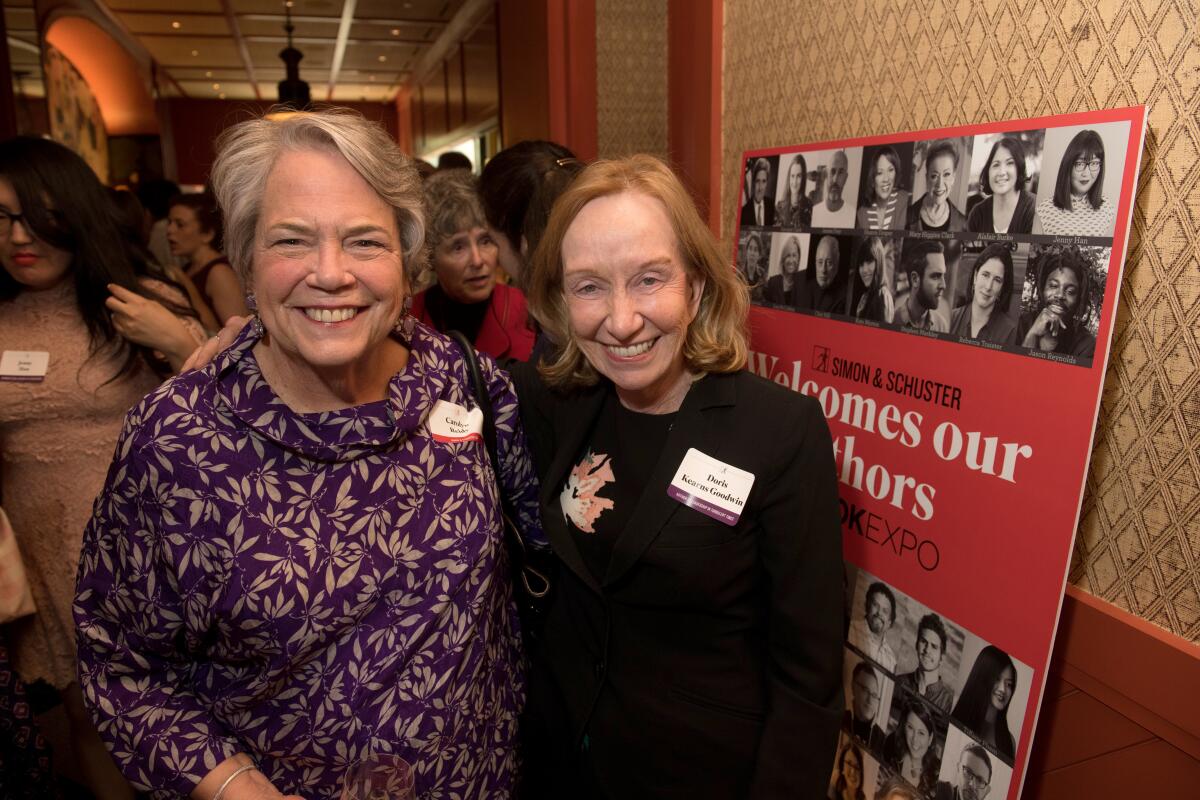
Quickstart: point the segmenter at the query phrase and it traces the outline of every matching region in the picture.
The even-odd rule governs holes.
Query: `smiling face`
[[[816,282],[821,289],[829,289],[836,277],[838,269],[838,250],[836,240],[831,237],[827,236],[821,239],[818,245],[814,260]]]
[[[935,631],[926,628],[920,631],[916,648],[920,670],[928,673],[936,671],[939,667],[942,659],[943,649],[941,639]]]
[[[755,272],[759,270],[761,261],[761,247],[757,238],[752,237],[747,241],[746,248],[746,260],[748,272]]]
[[[48,289],[60,285],[70,274],[72,253],[54,247],[38,239],[23,220],[14,221],[7,235],[0,237],[0,264],[13,279],[27,289],[38,290]],[[0,176],[0,210],[17,215],[23,212],[15,189],[9,180]]]
[[[926,176],[929,193],[939,206],[947,201],[955,183],[955,166],[953,157],[946,153],[942,153],[929,160],[926,166]]]
[[[890,197],[896,185],[896,167],[886,155],[880,154],[877,158],[875,167],[874,182],[875,197],[877,201],[883,201]]]
[[[682,355],[688,328],[698,310],[704,282],[689,275],[681,258],[666,208],[657,200],[634,190],[588,201],[571,223],[562,242],[563,285],[571,334],[592,367],[612,381],[623,404],[632,410],[665,413],[676,410],[691,381]]]
[[[793,160],[789,168],[788,177],[788,183],[791,200],[793,204],[798,203],[800,196],[802,186],[804,182],[804,172],[800,160]]]
[[[853,679],[853,709],[856,719],[865,722],[874,720],[878,710],[880,695],[878,679],[869,672],[862,672]]]
[[[191,260],[200,249],[210,245],[214,237],[214,231],[203,232],[194,208],[178,205],[170,207],[167,226],[167,238],[173,255]]]
[[[292,368],[323,371],[348,368],[376,353],[399,318],[406,291],[401,255],[402,247],[393,210],[341,156],[321,150],[285,151],[276,161],[264,189],[253,254],[252,282],[271,357],[288,361]]]
[[[998,711],[1002,712],[1007,709],[1015,689],[1015,671],[1010,667],[1006,666],[994,684],[990,697],[991,704]]]
[[[800,248],[795,238],[790,238],[785,245],[781,258],[782,264],[782,270],[784,274],[791,275],[798,271],[800,263]]]
[[[490,297],[495,285],[498,249],[488,230],[479,226],[461,230],[439,242],[432,252],[432,262],[439,285],[445,294],[457,302],[471,304],[485,301]]]
[[[973,301],[976,307],[985,310],[993,308],[1002,291],[1005,275],[1005,266],[999,259],[991,258],[980,265],[976,271],[973,283]]]
[[[843,757],[842,774],[848,789],[854,790],[861,786],[862,780],[862,765],[858,755],[852,750],[847,750]]]
[[[892,625],[892,604],[888,597],[881,592],[874,592],[869,596],[866,611],[866,621],[871,632],[877,635],[887,630]]]
[[[1042,291],[1041,303],[1043,308],[1049,307],[1061,317],[1065,319],[1073,315],[1075,309],[1080,301],[1080,287],[1078,279],[1073,271],[1067,268],[1059,268],[1051,272],[1046,281]]]
[[[991,160],[988,165],[988,179],[993,195],[1004,195],[1017,189],[1018,168],[1015,157],[1005,146],[997,146]]]
[[[859,276],[864,286],[872,287],[877,269],[876,261],[873,253],[865,257],[859,267]]]
[[[932,737],[932,732],[925,724],[917,714],[910,712],[906,718],[904,729],[904,735],[909,755],[915,759],[919,759],[924,756],[930,745]]]

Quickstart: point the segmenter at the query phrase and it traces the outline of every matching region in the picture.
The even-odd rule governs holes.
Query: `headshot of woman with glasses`
[[[1108,237],[1113,235],[1116,210],[1115,203],[1103,194],[1105,171],[1105,153],[1102,139],[1095,130],[1085,129],[1076,134],[1068,144],[1058,170],[1053,196],[1039,202],[1034,232],[1049,235],[1064,235]]]

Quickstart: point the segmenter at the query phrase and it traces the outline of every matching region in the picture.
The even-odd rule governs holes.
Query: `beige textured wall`
[[[1109,371],[1070,579],[1075,584],[1192,641],[1200,641],[1200,325],[1200,30],[1196,3],[1185,0],[984,0],[803,0],[727,0],[725,10],[722,182],[725,238],[731,234],[741,151],[749,148],[1139,104],[1150,105],[1149,128]]]
[[[614,157],[636,153],[651,153],[665,158],[667,150],[667,0],[596,0],[597,72],[597,125],[598,153],[600,157]]]

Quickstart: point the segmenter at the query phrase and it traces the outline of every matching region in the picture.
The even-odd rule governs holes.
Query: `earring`
[[[245,296],[245,300],[246,306],[251,313],[253,315],[257,316],[257,304],[255,295],[253,291],[248,291]]]
[[[417,321],[415,317],[410,314],[413,304],[413,300],[411,295],[406,297],[402,304],[401,314],[392,329],[406,342],[410,340]]]

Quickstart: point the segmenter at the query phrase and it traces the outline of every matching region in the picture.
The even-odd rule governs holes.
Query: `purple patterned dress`
[[[310,798],[336,798],[346,767],[369,751],[398,753],[415,765],[420,798],[507,797],[516,771],[517,718],[525,693],[515,609],[512,603],[495,486],[484,445],[476,442],[445,443],[432,438],[426,418],[437,399],[474,407],[466,365],[453,342],[418,324],[413,334],[408,365],[391,380],[389,399],[333,412],[300,415],[290,410],[263,379],[252,350],[258,336],[249,328],[204,370],[185,374],[165,384],[130,412],[84,540],[75,607],[82,687],[102,735],[129,780],[158,798],[185,796],[208,771],[235,752],[248,752],[280,790]],[[483,358],[497,423],[502,485],[514,500],[526,538],[535,546],[545,545],[537,518],[537,485],[508,377]]]

